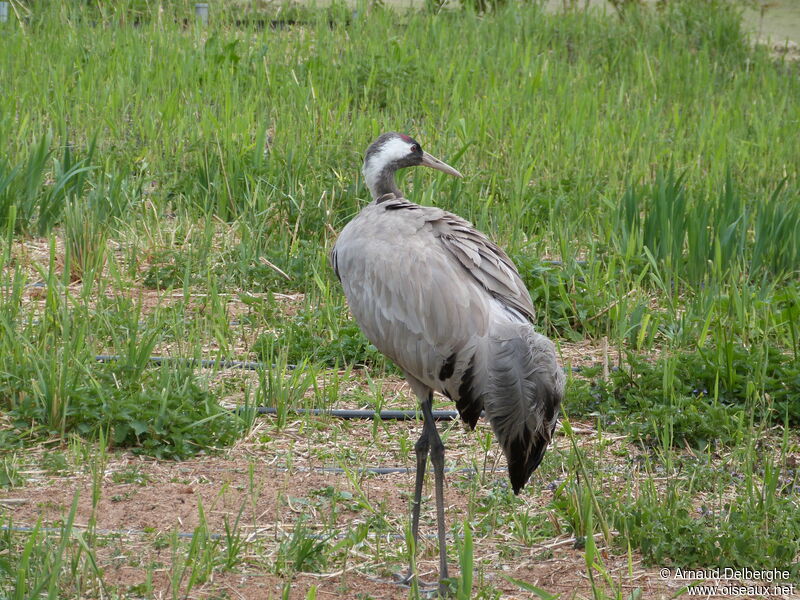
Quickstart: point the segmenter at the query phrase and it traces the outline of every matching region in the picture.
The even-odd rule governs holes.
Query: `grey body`
[[[454,401],[462,419],[473,428],[484,409],[507,459],[512,487],[518,494],[540,462],[554,430],[565,383],[552,341],[533,330],[534,309],[528,292],[511,260],[504,252],[463,218],[435,207],[423,207],[403,198],[393,179],[396,169],[422,164],[460,177],[458,171],[423,152],[416,141],[395,133],[383,135],[368,149],[363,172],[374,199],[342,230],[331,253],[331,263],[342,284],[352,314],[367,338],[402,369],[424,412],[423,434],[417,444],[417,475],[412,530],[416,540],[421,489],[429,448],[436,475],[441,577],[447,578],[442,484],[444,448],[431,418],[432,392],[439,392]]]
[[[509,472],[515,491],[519,491],[538,464],[551,437],[564,387],[564,375],[557,363],[553,342],[534,331],[530,321],[534,314],[530,296],[514,266],[505,253],[462,218],[435,207],[423,207],[389,194],[369,204],[342,230],[330,258],[341,281],[351,312],[367,338],[402,369],[416,396],[425,398],[431,389],[453,399],[464,421],[473,428],[483,408],[509,461]]]

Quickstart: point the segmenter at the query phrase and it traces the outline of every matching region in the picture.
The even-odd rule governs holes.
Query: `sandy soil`
[[[170,597],[171,535],[189,536],[204,520],[207,531],[224,539],[226,527],[237,524],[239,536],[247,542],[237,565],[230,571],[216,570],[204,584],[194,587],[189,598],[279,598],[285,585],[291,585],[291,598],[303,598],[313,585],[319,598],[408,598],[408,589],[390,582],[395,574],[405,571],[404,535],[413,489],[413,454],[400,451],[404,439],[409,449],[421,430],[417,422],[389,422],[378,424],[373,437],[370,421],[342,421],[326,418],[293,420],[280,430],[271,418],[263,418],[247,438],[226,451],[181,462],[158,461],[124,452],[112,452],[94,479],[91,468],[65,446],[43,445],[26,455],[28,465],[41,465],[46,455],[58,451],[70,462],[61,473],[34,467],[20,469],[26,484],[0,493],[0,512],[18,527],[32,527],[41,518],[43,527],[58,527],[67,517],[76,492],[79,496],[75,527],[86,528],[93,518],[99,535],[95,546],[106,584],[125,591],[143,583],[150,564],[156,598]],[[504,577],[521,580],[569,598],[591,598],[591,584],[587,577],[584,554],[567,531],[535,544],[520,540],[501,522],[513,519],[513,511],[535,514],[548,505],[558,484],[564,480],[562,453],[570,443],[559,433],[548,458],[523,493],[521,506],[498,501],[486,515],[474,515],[476,573],[503,592],[503,598],[531,597]],[[458,422],[439,424],[447,447],[448,472],[446,494],[448,523],[462,523],[477,485],[478,500],[497,493],[505,487],[504,459],[494,443],[485,455],[480,442],[490,431],[482,424],[475,433],[465,433]],[[332,544],[365,523],[369,529],[368,537],[351,551],[346,560],[327,564],[321,573],[276,574],[273,566],[281,545],[299,525],[307,528],[308,534],[333,535]],[[636,552],[629,558],[597,537],[596,541],[615,583],[628,593],[639,587],[643,598],[658,600],[674,597],[683,582],[661,578],[657,567],[645,567]],[[438,568],[431,480],[426,482],[418,563],[423,580],[435,580]],[[627,446],[623,436],[603,435],[608,457],[620,456],[620,465],[604,464],[603,469],[618,473],[606,479],[605,485],[617,486],[633,474],[623,466],[638,450]],[[590,448],[601,438],[589,423],[573,423],[581,445]],[[358,472],[358,468],[371,466],[406,467],[408,472],[379,475]],[[448,535],[451,575],[458,573],[452,532]],[[481,534],[480,522],[498,518],[498,525]],[[395,380],[387,383],[387,388],[398,388],[398,403],[407,391]],[[92,507],[93,481],[98,481],[99,501]],[[462,471],[474,465],[479,471]]]

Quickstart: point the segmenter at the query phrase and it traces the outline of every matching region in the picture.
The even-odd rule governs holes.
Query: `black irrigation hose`
[[[407,467],[358,467],[354,468],[332,467],[274,467],[274,470],[280,472],[307,472],[340,474],[345,473],[373,474],[378,475],[401,474],[416,474],[415,468]],[[445,467],[444,473],[467,473],[475,474],[482,473],[484,470],[479,470],[469,467]],[[485,469],[485,473],[506,473],[508,469],[502,468]]]
[[[417,420],[422,418],[421,413],[415,410],[386,410],[378,412],[371,409],[349,409],[287,408],[285,412],[298,416],[326,416],[348,420],[362,419],[371,420],[377,417],[382,420],[393,420],[400,421]],[[253,370],[264,369],[274,367],[265,363],[252,361],[221,360],[158,356],[150,356],[147,361],[159,365],[171,363],[204,368],[211,368]],[[456,420],[459,416],[459,412],[452,410],[433,411],[434,420],[438,422],[444,422]],[[102,363],[110,363],[122,360],[121,355],[96,355],[95,360]],[[270,415],[276,415],[280,412],[278,408],[259,406],[255,408],[257,414]],[[572,372],[580,372],[582,367],[572,367]],[[246,409],[238,407],[232,410],[239,412]],[[285,365],[289,369],[294,369],[296,365]]]
[[[170,363],[203,368],[211,368],[253,370],[273,368],[276,366],[265,363],[256,361],[249,361],[205,359],[199,359],[180,357],[156,356],[152,356],[148,358],[148,362],[159,365]],[[117,362],[123,360],[122,355],[95,355],[95,361],[103,363]],[[577,373],[582,371],[584,367],[578,366],[574,366],[570,368],[573,373]],[[288,364],[284,367],[291,370],[297,367],[293,364]]]
[[[94,529],[91,534],[102,536],[152,536],[155,532],[140,530],[126,530]],[[0,526],[0,532],[25,533],[31,533],[37,528],[26,526],[7,526]],[[306,537],[314,539],[344,539],[349,535],[341,532],[334,535],[312,534],[306,534]],[[63,528],[47,527],[40,527],[37,531],[42,533],[63,534]],[[228,538],[228,534],[210,533],[205,534],[207,538],[214,540],[222,540]],[[177,532],[177,537],[184,539],[193,539],[196,534],[188,532]],[[405,534],[385,534],[385,536],[395,540],[405,540]],[[427,535],[420,534],[421,538],[432,540],[438,539],[436,535],[431,534]],[[274,532],[267,535],[258,535],[254,538],[276,537]],[[73,526],[73,531],[87,532],[85,528]],[[446,538],[451,539],[450,534]]]
[[[181,365],[205,368],[212,368],[254,370],[271,367],[265,363],[250,361],[198,359],[178,357],[156,356],[152,356],[148,358],[148,362],[159,365],[172,363]],[[123,357],[119,355],[98,355],[94,357],[97,362],[106,363],[121,361]],[[294,369],[296,365],[285,365],[289,369]]]
[[[328,416],[348,420],[362,419],[371,420],[377,417],[383,420],[396,420],[401,421],[422,419],[422,414],[415,410],[386,410],[378,412],[370,409],[343,409],[291,408],[284,411],[297,416]],[[459,415],[457,411],[451,410],[433,411],[434,421],[451,421],[457,419]],[[280,411],[276,408],[259,406],[256,410],[258,414],[277,415]]]
[[[154,532],[141,530],[122,530],[96,529],[91,533],[102,536],[134,536],[153,535]],[[0,531],[24,533],[31,533],[37,528],[26,526],[1,526]],[[63,533],[62,528],[46,527],[39,527],[38,531],[44,533]],[[190,539],[194,537],[194,533],[178,532],[177,535],[180,538],[186,538]],[[219,534],[208,533],[208,537],[212,539],[221,539],[223,536]],[[73,525],[73,529],[83,532],[87,530]]]
[[[560,260],[543,260],[540,261],[542,265],[556,267],[564,267],[564,262]],[[47,287],[47,282],[43,281],[37,281],[39,282],[28,283],[23,286],[29,288],[43,288]],[[589,263],[589,261],[583,260],[575,260],[574,263],[580,266],[587,266]]]

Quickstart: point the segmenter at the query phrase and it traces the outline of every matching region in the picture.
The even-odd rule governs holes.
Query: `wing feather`
[[[429,223],[429,217],[444,214],[438,209],[418,206],[403,199],[383,199],[379,204],[371,203],[342,230],[330,258],[340,277],[351,312],[368,339],[406,371],[434,389],[439,389],[441,383],[437,377],[441,367],[456,349],[463,348],[472,336],[486,334],[490,297],[483,292],[478,281],[465,275],[462,265],[438,240]]]
[[[535,313],[529,293],[513,263],[506,253],[467,221],[451,213],[439,211],[440,215],[431,215],[431,223],[434,233],[442,245],[486,291],[506,305],[516,310],[530,321],[535,321]]]

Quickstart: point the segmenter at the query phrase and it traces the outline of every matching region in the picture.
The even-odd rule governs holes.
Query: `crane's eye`
[[[417,153],[421,151],[421,149],[419,145],[417,144],[413,144],[410,149],[412,153]]]

